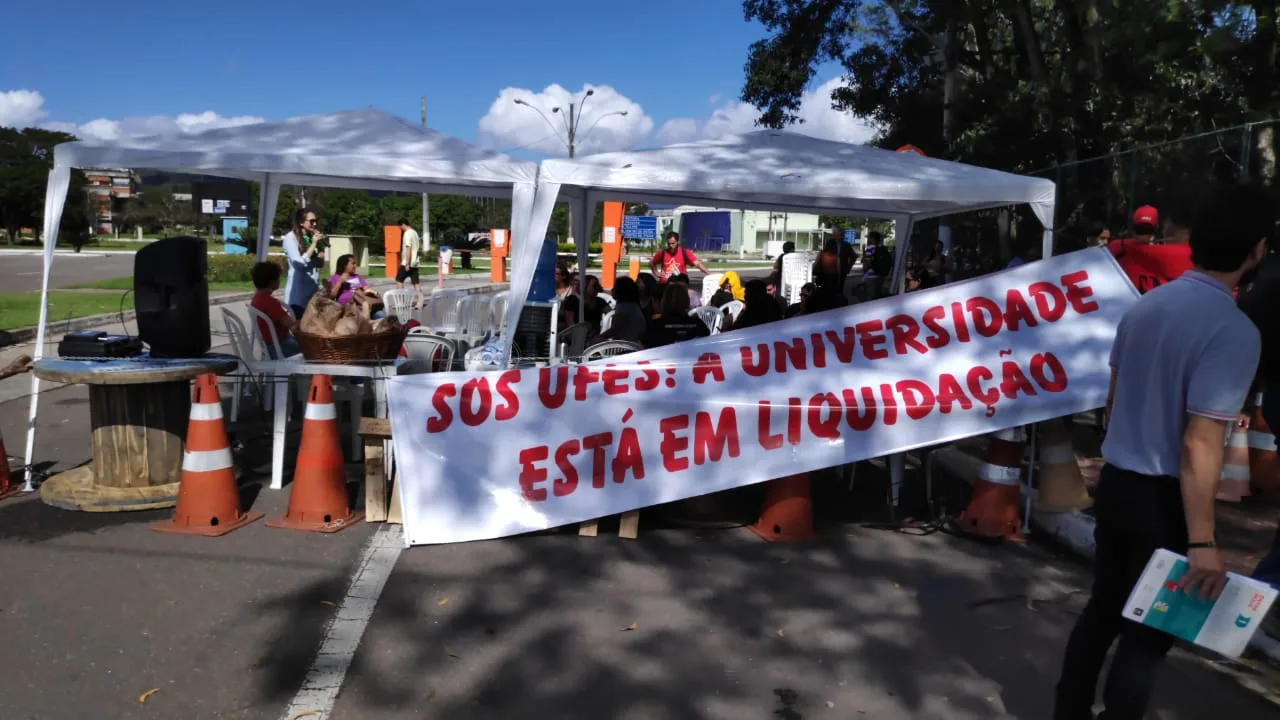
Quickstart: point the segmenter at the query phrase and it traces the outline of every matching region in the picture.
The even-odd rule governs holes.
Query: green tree
[[[326,232],[337,235],[351,235],[377,238],[381,236],[382,214],[378,203],[366,190],[346,189],[332,189],[325,194],[322,210]]]
[[[36,128],[19,129],[0,127],[0,225],[6,232],[7,242],[12,245],[16,242],[20,228],[30,226],[38,229],[42,223],[45,194],[49,172],[52,168],[54,147],[59,144],[76,140],[73,135]],[[87,216],[83,187],[85,183],[82,173],[73,172],[61,226],[64,236],[70,238],[76,233],[87,233],[90,220]]]

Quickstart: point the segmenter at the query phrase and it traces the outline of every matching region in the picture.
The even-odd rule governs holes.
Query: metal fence
[[[1237,180],[1258,181],[1272,185],[1277,173],[1277,130],[1280,120],[1269,120],[1198,134],[1159,144],[1055,166],[1032,174],[1054,180],[1057,186],[1055,228],[1067,235],[1081,234],[1090,223],[1103,222],[1117,235],[1128,229],[1130,213],[1141,205],[1155,205],[1164,220],[1187,224],[1218,184]]]

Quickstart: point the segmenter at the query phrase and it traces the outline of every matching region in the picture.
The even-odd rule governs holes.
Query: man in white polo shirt
[[[1157,672],[1173,642],[1172,636],[1122,618],[1123,606],[1152,553],[1161,547],[1188,556],[1189,568],[1182,582],[1184,591],[1216,598],[1226,578],[1215,537],[1215,500],[1228,425],[1236,421],[1253,380],[1260,353],[1259,331],[1236,306],[1232,293],[1242,276],[1259,262],[1276,222],[1271,200],[1253,188],[1231,187],[1213,197],[1193,226],[1190,241],[1193,270],[1146,293],[1121,321],[1111,354],[1111,388],[1107,405],[1110,418],[1102,451],[1105,462],[1096,494],[1095,573],[1091,598],[1069,638],[1056,695],[1054,720],[1091,720],[1098,678],[1111,645],[1119,640],[1103,692],[1105,708],[1098,720],[1139,720],[1144,717]]]

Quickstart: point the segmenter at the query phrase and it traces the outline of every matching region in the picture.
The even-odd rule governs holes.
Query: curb
[[[49,323],[46,329],[47,335],[71,332],[135,319],[136,315],[135,310],[126,310],[122,313],[111,313],[84,317]],[[0,348],[7,347],[33,341],[36,337],[38,325],[6,331],[0,329]],[[253,297],[253,292],[246,292],[210,298],[209,306],[214,307],[249,300]],[[488,294],[509,288],[509,283],[487,283],[482,285],[459,289],[468,295],[479,294]],[[377,288],[378,283],[369,283]],[[389,280],[387,285],[395,285]]]

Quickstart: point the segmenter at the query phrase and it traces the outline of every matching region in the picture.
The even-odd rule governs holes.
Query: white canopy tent
[[[374,109],[361,109],[187,134],[72,142],[57,146],[47,188],[44,218],[44,254],[41,309],[35,355],[38,360],[43,353],[51,265],[72,169],[104,167],[159,170],[260,182],[257,254],[264,260],[281,185],[296,185],[502,197],[512,197],[512,234],[518,238],[527,232],[524,226],[532,211],[538,167],[533,163],[514,160]],[[33,377],[25,460],[29,469],[34,449],[39,382]],[[513,264],[537,254],[514,248]],[[27,490],[31,485],[31,471],[27,471]]]
[[[673,145],[656,149],[598,154],[576,159],[544,161],[540,166],[534,208],[520,244],[535,249],[543,243],[554,206],[561,194],[569,202],[580,267],[586,267],[589,232],[596,203],[603,200],[660,203],[690,202],[721,207],[887,218],[896,221],[900,245],[891,282],[895,294],[902,291],[907,244],[915,221],[962,212],[1027,203],[1043,225],[1043,256],[1051,256],[1055,192],[1054,182],[940,160],[780,131],[759,131],[715,140]],[[526,298],[537,263],[537,252],[524,252],[512,261],[511,298]],[[893,486],[902,484],[903,457],[894,455],[890,464]],[[510,302],[506,327],[515,329],[522,303]],[[510,341],[503,350],[510,354]]]
[[[887,218],[898,222],[898,238],[909,238],[915,221],[956,213],[1027,203],[1044,226],[1044,255],[1051,256],[1055,190],[1053,181],[865,146],[819,139],[795,133],[766,130],[714,140],[673,145],[656,149],[598,154],[575,159],[546,160],[541,164],[533,214],[519,245],[537,248],[543,241],[557,199],[569,201],[580,266],[585,266],[592,216],[596,203],[604,200],[659,203],[691,202],[722,207]],[[512,260],[511,297],[526,298],[539,254],[526,252]],[[893,282],[894,291],[900,288],[906,252],[898,252]],[[507,328],[514,328],[520,312],[520,303],[510,304]]]

